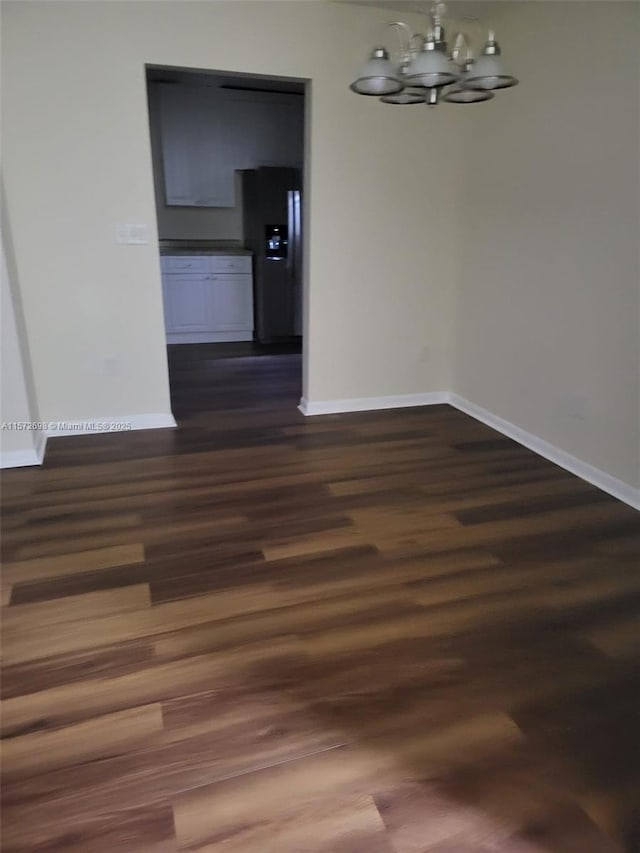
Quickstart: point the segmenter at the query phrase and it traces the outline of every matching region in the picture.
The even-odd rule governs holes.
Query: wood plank
[[[463,760],[462,756],[499,748],[502,744],[517,742],[521,736],[512,721],[499,716],[489,716],[415,739],[409,738],[400,743],[400,756],[390,751],[361,748],[342,747],[326,750],[316,755],[254,773],[249,778],[233,779],[178,796],[175,800],[174,813],[177,838],[182,846],[191,846],[206,842],[214,835],[223,838],[225,832],[232,833],[236,827],[285,816],[329,797],[361,796],[374,789],[381,774],[400,780],[441,771],[443,766]]]
[[[431,532],[406,534],[381,531],[377,533],[368,532],[368,540],[382,551],[388,553],[402,553],[419,548],[427,552],[435,552],[467,547],[476,547],[511,539],[524,538],[556,531],[583,531],[589,535],[597,524],[606,530],[608,523],[614,530],[617,525],[623,530],[625,525],[636,525],[636,520],[620,504],[608,503],[542,513],[530,517],[510,519],[490,523],[457,527],[452,530],[438,530]]]
[[[357,596],[349,595],[338,595],[306,601],[306,594],[299,600],[293,595],[293,604],[287,604],[288,595],[279,596],[273,591],[272,607],[223,621],[213,622],[191,627],[156,638],[154,645],[158,658],[173,658],[218,649],[232,648],[247,643],[252,643],[294,636],[298,639],[340,625],[348,632],[352,625],[377,616],[392,615],[400,619],[414,612],[409,593],[400,587],[390,590],[384,588],[365,592]]]
[[[110,645],[114,643],[132,641],[170,632],[202,623],[213,622],[242,614],[260,611],[268,605],[270,590],[265,584],[234,590],[223,591],[182,601],[170,602],[148,608],[145,599],[143,609],[95,618],[90,622],[66,622],[34,627],[28,623],[14,622],[4,632],[3,649],[5,663],[13,664]],[[277,601],[273,597],[273,606],[277,606]]]
[[[40,629],[60,623],[87,620],[140,610],[151,606],[150,590],[148,584],[138,584],[115,589],[89,593],[66,597],[30,604],[17,604],[10,607],[3,616],[2,630],[9,633],[19,632],[24,625],[36,626]]]
[[[172,808],[168,805],[149,808],[128,808],[117,811],[102,810],[97,812],[91,817],[84,816],[74,821],[72,832],[63,821],[52,824],[29,819],[28,815],[18,824],[14,820],[5,822],[3,829],[3,842],[10,850],[25,853],[35,850],[65,851],[65,853],[112,853],[116,851],[144,851],[148,853],[177,853]]]
[[[74,548],[85,553],[90,550],[124,547],[128,544],[133,545],[141,541],[146,545],[161,544],[177,539],[181,535],[189,541],[195,536],[210,536],[222,532],[227,532],[233,527],[245,528],[247,520],[243,517],[207,518],[203,520],[190,519],[157,525],[136,525],[115,530],[74,536],[72,541]],[[64,536],[57,539],[51,538],[43,541],[33,542],[15,549],[16,557],[25,561],[30,558],[47,557],[68,553],[70,540]]]
[[[43,690],[64,685],[78,684],[88,679],[110,677],[135,672],[148,665],[155,663],[155,658],[152,642],[147,640],[114,645],[106,649],[92,650],[58,656],[51,656],[23,664],[2,666],[2,698],[7,699],[29,694],[36,694]]]
[[[347,527],[342,529],[292,538],[283,538],[279,541],[272,542],[261,549],[265,559],[269,561],[278,560],[310,554],[325,553],[345,548],[356,547],[368,544],[366,536],[355,529]]]
[[[205,684],[208,688],[236,684],[246,677],[248,668],[256,679],[260,677],[259,664],[280,657],[288,658],[297,652],[297,644],[291,640],[279,640],[269,644],[263,643],[243,649],[242,653],[236,651],[191,657],[144,667],[132,673],[105,678],[87,679],[79,683],[59,686],[7,699],[2,704],[2,732],[8,734],[15,734],[44,725],[63,725],[90,717],[143,704],[148,704],[200,691]]]
[[[200,853],[264,853],[268,851],[301,851],[317,853],[394,853],[379,813],[371,797],[364,795],[323,800],[290,812],[282,816],[272,817],[258,823],[248,820],[228,833],[216,834],[216,840],[197,845]]]
[[[64,554],[6,563],[2,570],[2,584],[16,584],[79,573],[117,566],[144,562],[144,547],[139,542],[130,544]]]
[[[140,748],[155,738],[162,731],[163,725],[161,708],[158,704],[129,709],[49,731],[35,732],[3,740],[2,750],[3,772],[8,779],[89,761]]]
[[[21,528],[16,528],[3,536],[3,547],[22,543],[26,537],[32,542],[42,542],[51,539],[65,539],[74,538],[86,533],[96,534],[102,531],[123,530],[137,527],[141,522],[141,516],[135,513],[105,514],[92,513],[77,519],[56,519],[52,522],[29,523]]]

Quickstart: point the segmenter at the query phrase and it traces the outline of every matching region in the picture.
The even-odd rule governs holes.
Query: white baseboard
[[[547,459],[636,509],[640,510],[640,490],[616,478],[536,436],[452,392],[448,398],[452,406],[482,422]]]
[[[426,392],[428,393],[362,398],[343,399],[311,402],[302,397],[298,409],[306,416],[425,406],[447,403],[512,439],[552,462],[640,511],[640,490],[587,463],[504,419],[454,393],[448,392]],[[131,427],[122,431],[177,427],[172,414],[160,413],[149,414],[60,422],[60,428],[37,433],[34,449],[0,452],[0,468],[24,467],[42,464],[48,437],[95,434],[102,432],[118,432],[116,425],[126,423]]]
[[[5,451],[0,451],[0,468],[4,469],[9,468],[23,467],[40,465],[42,461],[35,448],[30,449]]]
[[[51,427],[47,430],[47,436],[51,438],[58,437],[84,435],[112,432],[127,432],[133,430],[142,430],[162,428],[175,428],[177,425],[172,413],[147,413],[135,415],[125,415],[118,417],[88,418],[84,420],[60,421],[55,428]],[[121,426],[126,423],[126,428]]]
[[[201,332],[179,333],[166,333],[166,342],[169,344],[217,343],[228,342],[249,342],[253,340],[253,331],[229,331],[227,332]]]
[[[50,427],[47,431],[41,430],[35,434],[33,449],[9,451],[0,451],[0,469],[41,465],[44,459],[47,442],[48,438],[96,434],[111,432],[127,432],[133,430],[141,430],[161,428],[174,428],[178,425],[171,414],[157,413],[138,415],[57,422],[56,427],[50,421]],[[122,428],[117,425],[127,424],[127,428]]]
[[[47,435],[44,430],[39,430],[36,435],[35,442],[35,451],[39,461],[37,464],[42,464],[45,455],[47,440]]]
[[[308,416],[399,408],[425,406],[446,403],[450,400],[447,392],[428,392],[426,393],[398,395],[392,396],[357,398],[319,401],[315,402],[302,397],[298,408],[303,415]]]
[[[34,437],[34,444],[33,448],[10,451],[0,451],[0,469],[20,467],[38,466],[42,464],[46,447],[47,437],[43,430],[39,430],[31,433]]]

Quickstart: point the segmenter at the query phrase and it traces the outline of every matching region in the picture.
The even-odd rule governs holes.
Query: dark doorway
[[[179,418],[222,408],[244,408],[289,398],[296,407],[302,392],[303,275],[303,186],[305,81],[176,68],[151,66],[146,68],[166,336],[173,412]]]

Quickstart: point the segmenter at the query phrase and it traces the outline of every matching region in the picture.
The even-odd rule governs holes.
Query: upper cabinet
[[[195,87],[167,84],[155,84],[152,95],[156,100],[167,206],[232,207],[237,203],[234,197],[234,171],[265,166],[282,166],[301,167],[303,155],[303,96],[278,93],[254,93],[206,87]]]
[[[159,120],[166,204],[182,206],[233,206],[233,174],[227,167],[229,160],[229,141],[223,129],[225,117],[210,102],[206,90],[181,86],[163,85],[158,87],[159,103]]]

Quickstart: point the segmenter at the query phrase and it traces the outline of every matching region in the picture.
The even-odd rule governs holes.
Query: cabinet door
[[[212,314],[213,324],[212,328],[216,331],[253,331],[253,299],[252,276],[241,274],[232,275],[214,274],[212,278],[213,284]]]
[[[201,206],[219,207],[235,205],[233,165],[228,136],[225,130],[227,119],[219,101],[206,89],[161,85],[158,89],[166,204],[170,206]]]
[[[254,139],[252,152],[253,168],[261,166],[282,167],[293,167],[302,164],[303,139],[298,127],[302,125],[302,104],[269,102],[252,104],[254,121],[259,130]]]
[[[264,127],[258,120],[255,102],[236,95],[225,94],[221,99],[221,109],[226,121],[223,131],[226,137],[227,147],[231,154],[230,166],[231,170],[241,170],[255,168],[256,162],[256,148],[261,145],[264,134]]]
[[[168,333],[191,332],[201,332],[210,330],[212,326],[212,311],[211,276],[197,275],[173,275],[169,274],[162,277],[165,318],[165,328]]]
[[[191,163],[191,152],[195,135],[195,124],[194,120],[195,104],[192,90],[168,85],[158,85],[156,88],[158,100],[166,205],[193,205],[194,195],[191,179],[192,170]]]
[[[299,102],[294,104],[289,108],[287,117],[288,123],[287,146],[287,165],[302,168],[303,164],[304,140],[304,102],[301,97]]]
[[[235,207],[234,158],[232,143],[227,129],[229,122],[224,101],[210,94],[209,90],[199,90],[192,119],[195,131],[192,142],[191,161],[191,183],[195,206],[222,207]]]
[[[194,87],[159,84],[154,87],[158,100],[166,204],[180,206],[231,207],[236,205],[234,171],[265,166],[299,166],[302,160],[303,140],[303,102],[298,96],[272,93],[231,93],[206,87]]]

